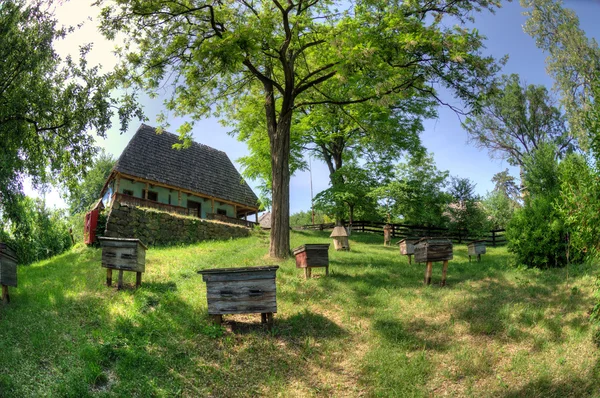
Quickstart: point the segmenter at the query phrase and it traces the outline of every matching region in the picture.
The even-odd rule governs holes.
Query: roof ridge
[[[157,128],[146,124],[142,123],[142,125],[151,129],[158,135],[167,134],[172,136],[176,138],[177,141],[180,141],[180,136],[165,129],[160,133],[156,132]],[[192,136],[191,143],[192,141],[192,145],[199,145],[215,151],[220,152],[224,154],[226,154],[226,152],[212,147],[202,143],[195,141]]]

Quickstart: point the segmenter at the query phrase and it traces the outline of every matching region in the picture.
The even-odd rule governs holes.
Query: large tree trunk
[[[288,114],[281,117],[275,130],[274,134],[270,135],[271,155],[272,177],[272,206],[271,223],[270,246],[270,257],[283,258],[288,257],[290,253],[289,210],[289,196],[290,176],[289,167],[290,145],[291,111]]]

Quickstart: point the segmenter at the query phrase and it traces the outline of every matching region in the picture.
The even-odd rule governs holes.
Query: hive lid
[[[143,246],[145,250],[147,247],[141,240],[134,238],[124,238],[104,237],[98,237],[98,240],[103,241],[125,242],[136,242]]]
[[[451,240],[447,238],[443,237],[423,237],[418,240],[417,243],[427,242],[446,243],[451,243]]]
[[[420,240],[420,238],[418,237],[408,237],[401,240],[396,243],[398,245],[402,243],[403,242],[408,241],[412,241],[416,243],[416,242]]]
[[[331,237],[347,237],[348,235],[346,229],[342,226],[336,226],[333,230],[330,236]]]
[[[294,255],[305,250],[310,248],[315,249],[321,249],[328,250],[330,245],[329,243],[325,244],[305,244],[292,249]]]
[[[197,271],[197,273],[202,274],[211,274],[234,273],[252,272],[267,271],[275,271],[279,268],[278,264],[273,266],[259,266],[251,267],[229,268],[220,268],[201,270]]]
[[[10,257],[14,260],[17,261],[17,257],[15,251],[8,245],[4,243],[0,243],[0,253],[4,254],[5,256]]]

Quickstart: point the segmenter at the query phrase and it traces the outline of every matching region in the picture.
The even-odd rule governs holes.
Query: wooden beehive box
[[[207,293],[208,311],[209,315],[216,315],[250,313],[277,313],[276,290],[276,272],[279,266],[260,266],[255,267],[212,269],[199,271],[206,283]]]
[[[293,249],[296,260],[296,268],[319,267],[328,267],[329,263],[328,256],[328,252],[330,244],[305,244]]]
[[[483,254],[487,253],[486,252],[485,240],[480,240],[478,241],[473,241],[468,244],[468,254],[469,256],[473,256]]]
[[[123,238],[98,237],[102,248],[102,267],[107,268],[126,271],[141,272],[145,272],[145,259],[147,247],[138,239]]]
[[[330,236],[333,238],[334,247],[337,251],[344,250],[349,251],[350,249],[347,230],[342,226],[336,226],[333,230]]]
[[[422,238],[415,244],[415,261],[419,263],[426,262],[444,261],[453,259],[453,248],[452,243],[449,239],[443,238]]]
[[[0,243],[0,285],[16,287],[17,285],[17,258],[15,253],[10,247],[3,243]]]
[[[414,254],[415,248],[415,244],[418,242],[419,238],[407,238],[402,240],[397,243],[399,245],[400,253],[400,254],[405,255],[410,255]]]

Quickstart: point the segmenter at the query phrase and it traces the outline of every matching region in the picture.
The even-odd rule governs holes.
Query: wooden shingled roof
[[[142,124],[130,141],[117,161],[114,170],[118,172],[183,189],[245,205],[254,208],[258,208],[258,198],[241,176],[225,152],[195,142],[188,148],[179,150],[173,149],[173,145],[179,142],[179,136],[166,132],[157,135],[155,128]]]

